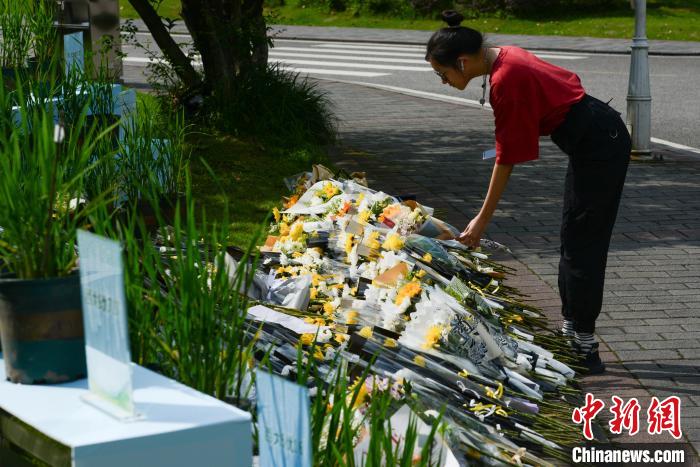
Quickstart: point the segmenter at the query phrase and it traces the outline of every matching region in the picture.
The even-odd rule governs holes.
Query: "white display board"
[[[72,467],[150,467],[157,466],[180,467],[204,466],[209,467],[248,467],[252,465],[252,431],[250,414],[137,365],[133,364],[133,400],[144,418],[130,423],[124,423],[80,400],[88,392],[87,379],[56,385],[18,385],[6,381],[4,362],[0,356],[0,408],[71,450]]]
[[[132,419],[136,417],[136,409],[133,399],[131,365],[122,255],[122,250],[119,242],[86,231],[80,230],[78,236],[81,288],[85,337],[86,356],[90,394],[84,399],[120,419]]]

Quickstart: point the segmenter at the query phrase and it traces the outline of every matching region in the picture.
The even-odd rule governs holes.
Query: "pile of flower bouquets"
[[[568,448],[582,441],[580,428],[571,423],[572,409],[580,403],[576,380],[577,361],[564,339],[548,328],[541,312],[522,303],[520,293],[505,284],[508,269],[489,259],[486,252],[507,248],[485,239],[479,249],[470,249],[456,241],[457,230],[433,216],[433,210],[411,199],[404,199],[367,188],[362,179],[322,177],[317,170],[287,180],[294,193],[272,212],[274,217],[255,268],[242,290],[255,302],[248,312],[249,325],[255,331],[257,355],[271,371],[309,386],[313,398],[332,392],[341,372],[353,397],[353,423],[369,425],[369,406],[378,393],[406,406],[426,426],[438,424],[444,428],[430,440],[440,439],[442,454],[436,464],[543,465],[569,458]],[[360,428],[353,442],[360,446],[367,443]],[[362,453],[356,450],[357,465],[363,464]],[[241,267],[232,256],[230,269]]]

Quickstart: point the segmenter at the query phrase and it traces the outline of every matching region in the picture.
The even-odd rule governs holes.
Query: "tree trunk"
[[[178,76],[188,88],[195,88],[201,84],[199,76],[190,61],[172,37],[156,11],[148,0],[129,0],[130,3],[141,17],[148,28],[154,40],[173,67]]]
[[[266,35],[266,25],[262,14],[263,0],[182,0],[182,16],[193,39],[195,47],[201,54],[206,86],[218,95],[219,102],[224,103],[230,99],[235,99],[234,90],[234,82],[241,74],[249,70],[266,66],[268,45]]]

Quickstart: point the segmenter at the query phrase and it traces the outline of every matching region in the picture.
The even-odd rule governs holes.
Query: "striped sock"
[[[574,327],[574,321],[564,320],[563,325],[561,329],[562,334],[563,334],[568,337],[574,337],[575,332]]]
[[[591,348],[596,342],[596,340],[593,333],[575,332],[575,341],[580,348],[582,353],[588,353],[591,349]]]

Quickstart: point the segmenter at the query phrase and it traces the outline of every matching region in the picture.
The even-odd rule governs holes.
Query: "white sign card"
[[[121,420],[135,419],[136,415],[133,399],[132,370],[129,341],[121,245],[117,242],[85,231],[78,231],[78,238],[83,316],[85,333],[88,380],[90,394],[83,399]]]
[[[262,370],[256,370],[256,381],[257,409],[259,434],[258,438],[260,467],[311,467],[312,458],[311,453],[310,421],[308,388],[296,384]]]

